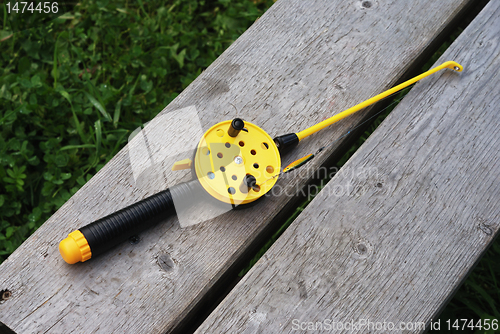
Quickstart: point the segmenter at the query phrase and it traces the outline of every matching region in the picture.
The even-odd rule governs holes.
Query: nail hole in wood
[[[10,297],[11,299],[12,294],[9,290],[5,289],[5,290],[0,291],[0,301],[4,301],[9,299]]]
[[[160,254],[157,259],[157,262],[161,269],[167,272],[169,272],[173,270],[174,268],[174,261],[173,261],[168,253],[162,253],[164,254]]]
[[[361,5],[362,5],[363,8],[371,8],[372,6],[372,5],[371,1],[363,1]]]

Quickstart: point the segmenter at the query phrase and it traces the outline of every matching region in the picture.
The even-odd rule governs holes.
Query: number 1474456
[[[57,2],[37,2],[39,3],[31,2],[7,2],[6,5],[7,11],[10,15],[10,13],[35,13],[35,12],[48,14],[49,13],[57,13],[59,9]]]

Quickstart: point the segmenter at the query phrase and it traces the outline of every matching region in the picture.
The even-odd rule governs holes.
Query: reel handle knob
[[[240,189],[243,193],[247,193],[257,185],[257,181],[255,177],[252,175],[249,174],[244,177],[242,182],[240,186]]]
[[[243,120],[239,118],[235,118],[231,123],[229,128],[228,131],[228,135],[233,138],[237,136],[244,127],[245,125]]]

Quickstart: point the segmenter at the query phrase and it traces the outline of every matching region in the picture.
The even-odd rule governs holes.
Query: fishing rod
[[[60,242],[59,249],[62,257],[69,264],[86,261],[102,253],[157,223],[159,216],[163,217],[176,214],[175,203],[191,203],[199,194],[235,208],[242,208],[256,201],[268,192],[275,184],[282,173],[303,164],[311,158],[311,154],[292,163],[281,172],[281,155],[291,150],[305,138],[345,118],[352,114],[377,102],[441,70],[448,68],[460,73],[464,67],[453,61],[448,61],[440,65],[312,126],[299,132],[278,136],[273,138],[262,129],[256,125],[238,118],[221,122],[214,125],[205,132],[198,144],[192,159],[185,159],[174,163],[172,170],[191,169],[193,180],[178,184],[100,219],[72,232]]]

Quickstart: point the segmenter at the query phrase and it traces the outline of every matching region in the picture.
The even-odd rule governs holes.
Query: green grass
[[[0,263],[62,205],[124,146],[131,131],[151,119],[168,104],[208,66],[272,4],[271,0],[207,1],[181,0],[175,1],[80,1],[72,12],[35,28],[13,33],[10,26],[12,22],[2,3],[0,10],[0,91]]]
[[[11,253],[124,146],[131,131],[151,119],[181,92],[272,4],[272,0],[251,1],[247,0],[229,1],[142,1],[82,1],[69,13],[42,26],[12,34],[9,18],[0,4],[0,140],[0,264]],[[443,312],[440,319],[442,323],[448,319],[475,318],[500,318],[499,264],[500,246],[498,240],[485,255],[471,275]],[[385,110],[369,127],[338,163],[339,168],[376,128],[391,110]],[[242,273],[246,272],[300,213],[308,202],[304,202],[299,206]],[[430,66],[459,33],[455,33],[425,67]]]

